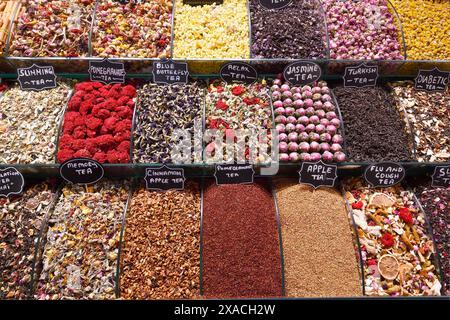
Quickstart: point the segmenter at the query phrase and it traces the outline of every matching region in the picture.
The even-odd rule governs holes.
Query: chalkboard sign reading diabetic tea
[[[256,82],[258,77],[257,71],[250,65],[246,63],[242,62],[230,62],[223,65],[220,70],[220,75],[221,79],[229,84],[236,83],[243,83],[248,85],[252,84]]]
[[[22,193],[24,185],[24,178],[20,172],[16,168],[11,167],[1,170],[0,171],[0,197],[8,197],[11,195],[17,195]]]
[[[450,72],[445,72],[441,71],[437,68],[430,70],[419,70],[418,76],[415,79],[415,89],[418,90],[433,92],[445,91],[449,83]]]
[[[293,2],[293,0],[260,0],[260,5],[267,9],[281,9],[287,6]]]
[[[344,77],[344,87],[349,88],[375,87],[376,85],[377,79],[379,75],[378,72],[378,66],[369,66],[364,63],[357,66],[351,67],[346,67]]]
[[[309,185],[316,189],[320,187],[334,187],[337,176],[337,166],[335,165],[326,164],[321,160],[317,162],[303,162],[301,168],[299,172],[299,183]]]
[[[446,188],[450,187],[450,166],[436,166],[434,172],[432,176],[432,187],[437,187]]]
[[[175,62],[171,60],[162,60],[160,61],[155,61],[153,64],[153,68],[152,72],[153,76],[153,82],[159,84],[174,84],[178,83],[185,84],[188,82],[189,72],[187,63],[181,62]]]
[[[184,169],[180,168],[170,168],[166,166],[164,166],[157,168],[146,168],[146,173],[144,179],[146,183],[146,188],[149,190],[165,191],[173,189],[174,190],[183,190],[185,181]]]
[[[47,89],[56,88],[57,84],[56,81],[56,77],[53,66],[39,66],[35,64],[28,68],[18,68],[17,71],[18,77],[17,79],[19,83],[22,90],[41,91]]]
[[[216,185],[233,184],[248,184],[253,183],[254,179],[254,170],[251,164],[246,165],[244,164],[219,164],[215,166],[215,171],[214,175],[216,180]]]
[[[96,161],[91,159],[83,158],[75,158],[77,159],[72,159],[65,162],[60,166],[60,174],[63,179],[71,183],[76,184],[92,184],[97,182],[103,178],[104,174],[104,170],[102,165]]]
[[[116,62],[112,62],[106,58],[100,61],[89,61],[89,68],[88,72],[89,72],[91,81],[97,81],[106,84],[121,83],[121,84],[125,82],[125,78],[126,74],[123,63]]]
[[[366,168],[364,175],[365,180],[373,187],[390,187],[395,185],[399,183],[404,179],[405,175],[405,169],[400,165],[396,163],[386,162],[381,163],[373,164]]]
[[[284,69],[283,73],[284,77],[291,85],[296,86],[300,86],[307,85],[319,80],[322,74],[321,67],[315,63],[307,61],[299,61],[290,64]]]

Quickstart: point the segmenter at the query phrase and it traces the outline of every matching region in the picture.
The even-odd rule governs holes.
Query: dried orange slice
[[[396,199],[389,196],[389,195],[382,193],[376,193],[372,195],[369,200],[369,205],[372,205],[378,207],[389,207],[393,206],[396,202]]]
[[[384,255],[379,259],[378,264],[378,268],[380,273],[385,279],[389,280],[393,280],[398,276],[399,272],[399,263],[397,259],[392,255]]]

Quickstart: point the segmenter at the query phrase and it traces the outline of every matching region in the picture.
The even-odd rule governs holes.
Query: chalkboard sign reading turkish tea
[[[388,162],[383,162],[381,163],[373,164],[366,168],[364,175],[365,179],[368,183],[374,187],[390,187],[395,185],[399,183],[404,179],[405,175],[405,170],[400,164]]]
[[[436,166],[434,172],[432,176],[432,186],[435,187],[439,187],[446,188],[450,187],[450,166]]]
[[[377,79],[379,75],[378,72],[378,66],[370,66],[363,63],[358,66],[350,67],[346,67],[344,77],[344,87],[352,88],[375,87],[376,85]]]
[[[296,86],[300,86],[307,85],[319,80],[321,76],[322,72],[320,66],[315,63],[307,61],[299,61],[290,64],[285,68],[283,74],[285,79],[292,85]]]
[[[57,86],[56,77],[53,66],[39,66],[34,63],[31,67],[27,68],[18,68],[17,71],[18,77],[17,79],[19,83],[22,90],[42,91],[42,90],[54,88]]]
[[[102,165],[96,161],[91,159],[83,158],[75,158],[77,159],[72,159],[65,162],[60,166],[60,174],[63,179],[71,183],[76,184],[92,184],[97,182],[103,178],[104,174],[104,170]]]
[[[88,72],[89,72],[91,81],[97,81],[106,84],[120,83],[124,83],[126,74],[123,63],[113,62],[107,59],[104,59],[100,61],[89,61],[89,68]]]
[[[230,84],[233,83],[237,83],[252,84],[256,82],[258,77],[257,71],[250,65],[246,63],[242,62],[230,62],[223,65],[220,70],[220,76],[222,80]]]
[[[170,168],[166,166],[163,166],[158,168],[146,168],[146,173],[144,179],[146,183],[146,188],[149,190],[153,190],[164,191],[173,189],[176,190],[183,190],[185,181],[184,169],[180,168]]]
[[[24,179],[21,173],[17,169],[12,167],[7,168],[2,170],[0,168],[0,197],[8,197],[11,195],[17,195],[22,193],[24,185]]]
[[[218,4],[223,4],[223,0],[183,0],[183,4],[188,5],[194,6],[201,5],[210,5],[215,3]]]
[[[287,6],[292,3],[293,0],[260,0],[260,5],[267,9],[281,9]]]
[[[230,184],[246,184],[253,183],[254,179],[254,173],[255,173],[251,164],[246,165],[242,164],[222,164],[215,166],[215,173],[214,173],[217,185]]]
[[[335,185],[335,181],[337,177],[337,165],[332,165],[326,164],[321,160],[317,162],[303,162],[301,168],[299,172],[299,183],[309,185],[316,189],[320,187],[332,187]]]
[[[154,82],[158,84],[172,84],[181,83],[187,84],[188,80],[189,73],[187,63],[181,62],[175,62],[171,60],[163,60],[159,61],[155,61],[153,64],[153,70],[152,70]]]
[[[441,71],[437,68],[430,70],[419,70],[418,76],[415,79],[415,89],[420,90],[432,92],[435,91],[445,91],[448,84],[449,84],[449,80],[450,72],[445,72]]]

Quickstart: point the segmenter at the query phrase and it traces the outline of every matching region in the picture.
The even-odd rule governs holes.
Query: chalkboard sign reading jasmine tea
[[[178,83],[185,84],[188,82],[189,73],[187,63],[181,62],[176,62],[169,60],[164,59],[160,61],[155,61],[153,64],[153,68],[152,72],[153,76],[153,82],[159,84],[174,84]]]
[[[309,185],[316,189],[320,187],[332,187],[335,185],[335,181],[337,177],[337,166],[335,165],[326,164],[321,160],[317,162],[303,162],[301,168],[299,172],[299,183]]]
[[[400,164],[389,162],[383,162],[381,163],[373,164],[366,168],[364,175],[365,180],[374,187],[390,187],[395,185],[399,183],[404,179],[405,175],[405,169]]]
[[[248,85],[252,84],[257,81],[258,75],[256,70],[250,65],[246,63],[242,62],[228,62],[221,67],[220,71],[220,75],[221,79],[229,84],[234,83],[243,83]]]
[[[56,88],[57,84],[56,81],[56,77],[53,66],[39,66],[35,64],[28,68],[18,68],[17,71],[18,77],[17,79],[19,83],[22,90],[41,91],[47,89]]]
[[[436,92],[441,91],[445,91],[449,83],[450,72],[445,72],[441,71],[437,68],[430,70],[419,70],[419,74],[415,79],[415,90],[422,90],[431,92],[436,91]]]
[[[91,81],[97,81],[106,84],[120,83],[124,83],[126,74],[123,63],[116,62],[112,62],[106,58],[100,61],[89,61],[89,68],[88,72],[89,72]]]
[[[75,158],[77,159],[72,159],[65,162],[60,166],[60,174],[63,179],[71,183],[76,184],[92,184],[97,182],[103,178],[104,174],[104,170],[101,164],[94,160],[86,158]]]
[[[344,77],[344,87],[351,88],[376,87],[377,78],[379,77],[378,71],[378,66],[370,66],[364,63],[357,66],[351,67],[346,67]]]
[[[281,9],[287,6],[293,2],[293,0],[260,0],[260,5],[267,9]]]
[[[437,187],[446,188],[450,187],[450,166],[436,166],[434,172],[432,176],[432,187]]]
[[[246,184],[253,183],[254,179],[254,170],[251,164],[219,164],[215,166],[215,171],[214,175],[216,179],[216,185],[231,184]]]
[[[180,168],[170,168],[164,165],[164,166],[157,168],[146,168],[145,180],[147,189],[150,190],[164,191],[173,189],[176,190],[183,190],[185,181],[184,169]]]
[[[2,170],[0,168],[0,197],[8,197],[11,195],[17,195],[22,193],[24,185],[24,178],[20,172],[15,168],[9,167]]]
[[[300,86],[307,85],[319,80],[321,76],[322,72],[320,66],[313,62],[307,61],[300,61],[289,64],[285,69],[283,73],[284,77],[291,85],[296,86]]]

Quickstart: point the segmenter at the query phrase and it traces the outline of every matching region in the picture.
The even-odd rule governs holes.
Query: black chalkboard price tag
[[[223,4],[223,0],[183,0],[183,4],[188,5],[194,6],[201,5],[210,5],[214,3],[219,4]]]
[[[450,72],[441,71],[437,68],[430,70],[420,70],[415,80],[415,89],[418,90],[433,92],[445,91],[449,83]]]
[[[214,175],[216,180],[216,185],[233,184],[249,184],[254,182],[254,176],[255,172],[251,164],[217,164],[215,167],[215,171]]]
[[[378,70],[378,66],[370,66],[364,63],[357,66],[350,67],[346,67],[344,77],[343,76],[344,82],[344,87],[349,88],[354,88],[375,87],[376,83],[379,76]]]
[[[326,164],[321,160],[317,162],[303,162],[301,168],[299,172],[299,183],[309,185],[316,189],[320,187],[333,187],[337,178],[337,166],[335,165]]]
[[[0,169],[0,197],[8,197],[11,195],[17,195],[22,193],[24,185],[24,178],[20,172],[15,168],[9,167],[5,169]]]
[[[89,61],[89,68],[88,72],[89,72],[91,81],[97,81],[106,84],[120,83],[124,83],[126,74],[124,64],[119,62],[113,62],[106,58],[100,61]]]
[[[432,187],[439,187],[446,188],[450,187],[450,166],[436,166],[434,172],[432,176]]]
[[[260,0],[260,5],[267,9],[281,9],[287,6],[293,2],[293,0]]]
[[[300,61],[289,64],[284,70],[283,73],[284,78],[292,85],[296,86],[300,86],[307,85],[319,80],[322,74],[321,67],[317,64],[313,62],[307,61]]]
[[[153,81],[158,84],[174,84],[178,83],[185,84],[188,82],[189,72],[187,63],[181,62],[175,62],[172,60],[165,60],[167,59],[153,62],[153,68],[152,72],[153,76]]]
[[[241,62],[228,62],[223,65],[220,70],[220,76],[222,80],[230,84],[233,83],[242,83],[250,85],[257,81],[258,75],[256,69],[247,63]]]
[[[395,185],[399,183],[404,179],[405,175],[405,171],[404,167],[399,164],[390,162],[384,162],[380,163],[373,164],[367,167],[364,173],[364,178],[371,186],[376,187],[390,187]]]
[[[22,90],[37,91],[41,91],[47,89],[56,88],[57,84],[56,81],[56,77],[53,66],[39,66],[34,63],[31,67],[27,68],[18,68],[17,71],[18,77],[17,79],[19,83]]]
[[[164,191],[173,189],[176,190],[183,190],[185,181],[184,169],[180,168],[170,168],[164,165],[164,166],[157,168],[146,168],[144,180],[145,180],[147,189],[150,190]]]
[[[92,184],[97,182],[103,178],[104,174],[104,169],[102,165],[96,161],[91,159],[85,158],[75,158],[67,161],[60,165],[60,174],[63,179],[71,183],[76,184]]]

